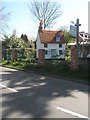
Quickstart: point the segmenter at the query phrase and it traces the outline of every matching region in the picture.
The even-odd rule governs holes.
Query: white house
[[[79,33],[79,57],[81,58],[85,58],[89,53],[90,55],[90,38],[89,34],[84,32],[84,31],[80,32]],[[75,45],[76,45],[76,42],[72,43],[68,43],[68,45],[72,45],[70,46]]]
[[[89,34],[84,32],[83,30],[83,32],[79,32],[79,38],[83,40],[84,41],[88,40],[89,38]]]
[[[42,29],[42,25],[40,22],[40,24],[37,36],[36,45],[36,56],[38,59],[39,53],[39,49],[44,49],[45,51],[45,59],[50,59],[54,58],[61,59],[65,59],[65,41],[63,32],[61,30],[59,31],[48,30],[44,30]]]

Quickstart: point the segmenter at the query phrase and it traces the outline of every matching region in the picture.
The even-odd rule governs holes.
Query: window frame
[[[45,55],[49,54],[48,53],[48,50],[45,50]]]
[[[87,34],[85,34],[85,38],[87,38]]]
[[[58,33],[56,36],[56,42],[60,42],[60,35]]]
[[[61,50],[59,50],[59,55],[62,55],[63,53],[63,51]],[[61,52],[61,53],[60,54],[60,52]]]
[[[82,36],[83,38],[83,34],[79,34]]]
[[[47,48],[48,46],[48,44],[46,43],[44,43],[44,48]]]
[[[62,44],[59,44],[59,48],[62,48]]]

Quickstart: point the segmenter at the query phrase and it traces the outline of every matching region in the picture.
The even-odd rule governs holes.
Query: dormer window
[[[60,35],[58,33],[56,36],[56,42],[60,42]]]

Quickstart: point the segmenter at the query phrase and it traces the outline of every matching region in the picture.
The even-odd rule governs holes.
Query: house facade
[[[79,34],[80,39],[80,43],[79,52],[80,58],[86,58],[89,53],[90,55],[90,37],[89,33],[81,32]]]
[[[79,58],[86,58],[89,53],[90,55],[90,37],[89,33],[85,33],[84,31],[80,32],[79,33]],[[75,43],[70,43],[67,45],[72,45],[70,46],[75,45],[76,45],[76,41]]]
[[[83,30],[83,32],[79,32],[79,37],[81,41],[87,41],[88,41],[89,37],[89,33],[85,33]],[[83,40],[81,40],[81,39],[82,39]]]
[[[58,59],[65,59],[65,41],[63,32],[61,31],[46,30],[44,30],[42,29],[42,25],[40,22],[40,24],[37,36],[36,45],[36,56],[38,60],[39,54],[39,50],[41,49],[45,50],[45,59],[53,59],[51,58]]]

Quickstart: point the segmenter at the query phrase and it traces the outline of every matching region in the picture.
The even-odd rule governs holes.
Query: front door
[[[52,59],[54,57],[56,57],[57,53],[56,49],[51,49],[51,55]]]

